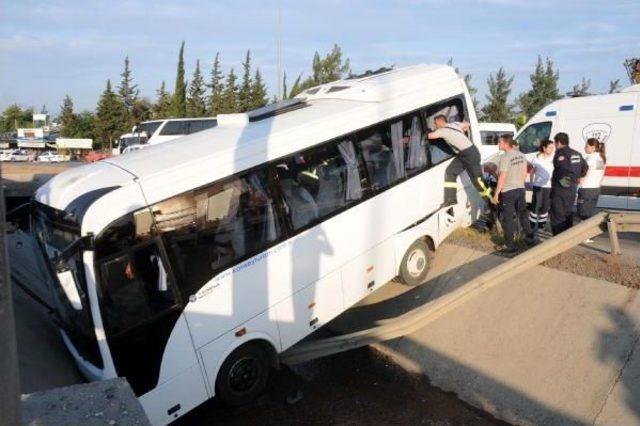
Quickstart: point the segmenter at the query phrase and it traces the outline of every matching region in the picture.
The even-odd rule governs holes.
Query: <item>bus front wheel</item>
[[[399,273],[399,277],[402,282],[403,283],[409,286],[416,286],[422,284],[426,278],[429,270],[431,257],[432,253],[428,245],[422,240],[416,240],[407,250],[402,260]]]
[[[257,398],[264,390],[266,386],[270,371],[270,364],[269,357],[265,350],[259,345],[254,343],[248,343],[234,350],[227,358],[222,365],[218,374],[216,381],[216,396],[224,403],[231,406],[238,406],[248,404]]]

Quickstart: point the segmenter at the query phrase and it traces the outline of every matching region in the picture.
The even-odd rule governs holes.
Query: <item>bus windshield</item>
[[[82,258],[83,251],[78,247],[69,251],[69,247],[80,239],[79,231],[58,219],[60,212],[36,202],[33,223],[36,237],[47,262],[53,288],[51,288],[52,304],[57,313],[63,329],[82,357],[100,369],[102,365],[102,360],[99,353],[87,293],[87,289]],[[66,261],[59,260],[64,252]]]

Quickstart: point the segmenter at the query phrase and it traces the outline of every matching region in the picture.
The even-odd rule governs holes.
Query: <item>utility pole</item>
[[[0,183],[0,425],[6,425],[11,426],[20,424],[20,391],[14,317],[6,240],[6,208],[3,188]]]
[[[280,0],[278,0],[277,11],[277,85],[278,91],[276,97],[277,100],[282,100],[283,95],[282,92],[282,62],[281,39],[281,4]]]

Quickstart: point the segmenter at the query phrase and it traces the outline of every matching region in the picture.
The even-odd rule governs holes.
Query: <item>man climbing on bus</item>
[[[480,153],[476,146],[469,139],[465,133],[469,127],[469,123],[464,122],[460,123],[449,123],[445,115],[440,114],[434,117],[434,123],[436,130],[428,133],[427,138],[430,140],[442,139],[457,152],[457,156],[449,165],[445,171],[444,196],[444,201],[441,207],[446,207],[457,204],[457,178],[462,172],[466,170],[474,186],[483,198],[491,199],[491,190],[485,182],[483,178]]]

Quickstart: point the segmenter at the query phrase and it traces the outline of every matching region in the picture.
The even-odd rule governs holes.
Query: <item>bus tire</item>
[[[409,286],[416,286],[422,284],[425,280],[429,270],[431,261],[432,253],[428,245],[422,240],[416,240],[407,250],[400,265],[399,278],[402,283]]]
[[[263,392],[266,387],[269,376],[271,365],[268,353],[258,344],[249,342],[237,348],[226,358],[217,375],[215,389],[217,398],[223,403],[230,406],[238,406],[245,405],[253,401]]]

